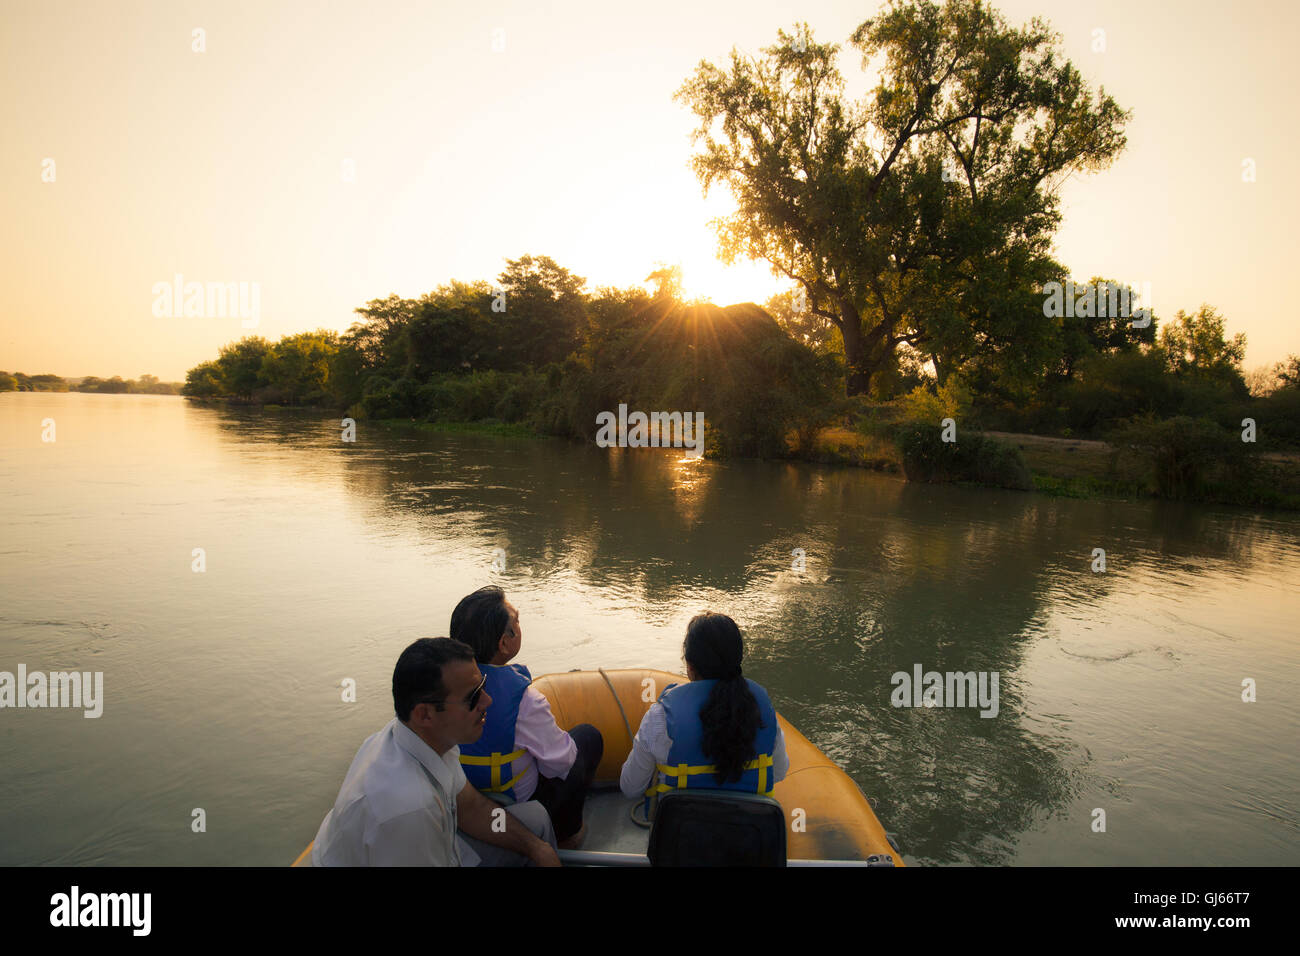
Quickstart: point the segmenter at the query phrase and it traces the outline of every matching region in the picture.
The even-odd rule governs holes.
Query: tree
[[[669,303],[681,303],[684,298],[682,268],[678,265],[668,265],[660,263],[659,267],[646,276],[644,281],[655,283],[654,300]]]
[[[843,338],[849,394],[867,393],[873,375],[890,364],[898,347],[908,344],[933,355],[940,380],[977,350],[981,341],[1008,334],[998,323],[1062,268],[1049,258],[1051,234],[1060,220],[1056,190],[1071,171],[1104,168],[1126,143],[1120,128],[1127,115],[1101,90],[1095,100],[1071,63],[1057,60],[1056,36],[1037,18],[1018,31],[976,0],[951,0],[942,8],[925,0],[893,1],[884,13],[861,24],[849,39],[868,62],[883,55],[882,79],[864,105],[847,107],[838,96],[844,82],[834,63],[838,46],[815,43],[806,23],[792,36],[782,31],[762,62],[733,55],[729,73],[705,62],[677,93],[700,118],[693,142],[704,139],[704,151],[692,161],[706,193],[715,180],[729,185],[739,207],[733,216],[717,222],[721,257],[730,264],[740,254],[763,260],[804,288],[812,311],[834,323]],[[1012,335],[1050,336],[1050,324],[1029,314],[1016,317]]]
[[[318,330],[282,337],[263,357],[261,369],[263,379],[277,391],[277,396],[293,405],[319,402],[327,393],[332,359],[338,348],[338,336],[333,330]]]
[[[214,361],[207,361],[201,363],[188,371],[185,383],[181,390],[183,395],[199,398],[208,398],[222,396],[224,392],[221,367]]]
[[[825,316],[811,312],[806,306],[806,301],[793,291],[786,291],[772,295],[764,306],[766,310],[791,337],[819,353],[843,356],[841,343],[835,333],[835,326]]]
[[[585,315],[584,278],[572,274],[548,257],[526,255],[516,260],[507,260],[507,266],[499,278],[499,287],[505,292],[504,313],[493,313],[504,331],[505,369],[520,369],[531,366],[541,367],[552,362],[560,362],[578,346]]]
[[[1277,380],[1279,388],[1295,388],[1300,387],[1300,356],[1290,355],[1285,363],[1277,363],[1274,367],[1273,372]]]
[[[460,373],[503,367],[506,331],[492,320],[491,304],[494,297],[490,284],[484,281],[469,283],[453,280],[449,284],[421,297],[412,316],[394,339],[403,360],[400,364],[390,359],[386,367],[394,371],[396,378],[408,378],[423,385],[433,374]]]
[[[1225,339],[1224,319],[1210,306],[1203,304],[1195,314],[1188,314],[1179,309],[1172,322],[1160,329],[1160,344],[1166,354],[1170,370],[1176,375],[1194,378],[1241,381],[1241,365],[1245,356],[1246,336],[1240,332],[1230,341]]]
[[[250,336],[220,348],[216,362],[220,370],[224,394],[249,399],[255,389],[265,384],[265,379],[262,373],[262,362],[271,347],[267,340],[258,336]]]
[[[1245,372],[1243,376],[1251,397],[1265,397],[1277,391],[1282,384],[1279,374],[1283,364],[1279,363],[1274,366],[1262,365]]]
[[[366,306],[353,311],[363,316],[363,321],[355,322],[343,336],[343,346],[353,349],[360,355],[363,368],[368,371],[382,369],[391,363],[400,364],[406,359],[400,351],[404,329],[419,308],[419,300],[405,300],[392,293],[387,299],[373,299]]]
[[[1138,293],[1126,284],[1094,276],[1087,284],[1075,284],[1076,301],[1061,320],[1060,366],[1053,370],[1061,379],[1072,380],[1080,363],[1095,355],[1115,355],[1154,345],[1159,324],[1153,312],[1149,314],[1150,321],[1144,328],[1131,325],[1137,311]],[[1150,303],[1144,303],[1142,307],[1150,308]]]

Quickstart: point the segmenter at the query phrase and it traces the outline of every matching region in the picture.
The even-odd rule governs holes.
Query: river
[[[500,584],[521,613],[524,662],[535,674],[595,666],[679,669],[686,621],[705,607],[732,615],[747,633],[746,674],[765,686],[780,711],[856,780],[912,865],[1300,865],[1300,640],[1300,517],[1189,503],[1062,500],[1005,490],[915,485],[865,471],[784,462],[691,460],[670,449],[627,449],[358,423],[355,442],[343,442],[338,415],[196,406],[169,395],[0,394],[0,670],[102,672],[101,716],[76,708],[0,708],[0,865],[286,865],[312,840],[361,741],[392,717],[389,683],[396,654],[416,637],[445,635],[455,601],[486,582]],[[988,706],[897,706],[895,676],[920,670],[998,675],[996,716]]]

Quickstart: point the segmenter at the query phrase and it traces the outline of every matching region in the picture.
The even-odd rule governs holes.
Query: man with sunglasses
[[[549,816],[541,805],[533,801],[503,808],[468,785],[459,760],[459,744],[475,742],[482,733],[491,698],[470,647],[445,638],[423,638],[404,649],[392,675],[395,719],[363,743],[350,767],[335,804],[320,827],[312,852],[313,866],[382,866],[537,865],[560,866]]]

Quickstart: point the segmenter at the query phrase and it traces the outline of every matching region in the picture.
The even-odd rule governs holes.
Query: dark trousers
[[[577,744],[577,757],[566,778],[549,778],[539,775],[536,789],[532,799],[541,803],[550,814],[557,841],[562,841],[577,833],[582,825],[582,814],[585,798],[603,754],[603,738],[599,731],[591,724],[581,724],[567,731]]]

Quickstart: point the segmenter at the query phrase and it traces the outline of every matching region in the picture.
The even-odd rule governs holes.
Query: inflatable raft
[[[567,729],[586,722],[601,730],[605,750],[583,813],[588,829],[582,851],[560,851],[566,865],[645,865],[649,830],[635,824],[629,811],[640,801],[628,801],[618,788],[621,768],[632,748],[632,738],[650,705],[668,684],[686,682],[684,677],[659,670],[627,669],[570,672],[544,675],[534,680],[534,686],[547,698],[559,727]],[[787,832],[787,858],[791,864],[824,865],[904,865],[901,856],[857,785],[813,744],[778,714],[790,763],[786,777],[776,784],[773,796],[781,805],[790,826]],[[310,845],[293,865],[310,865]]]

